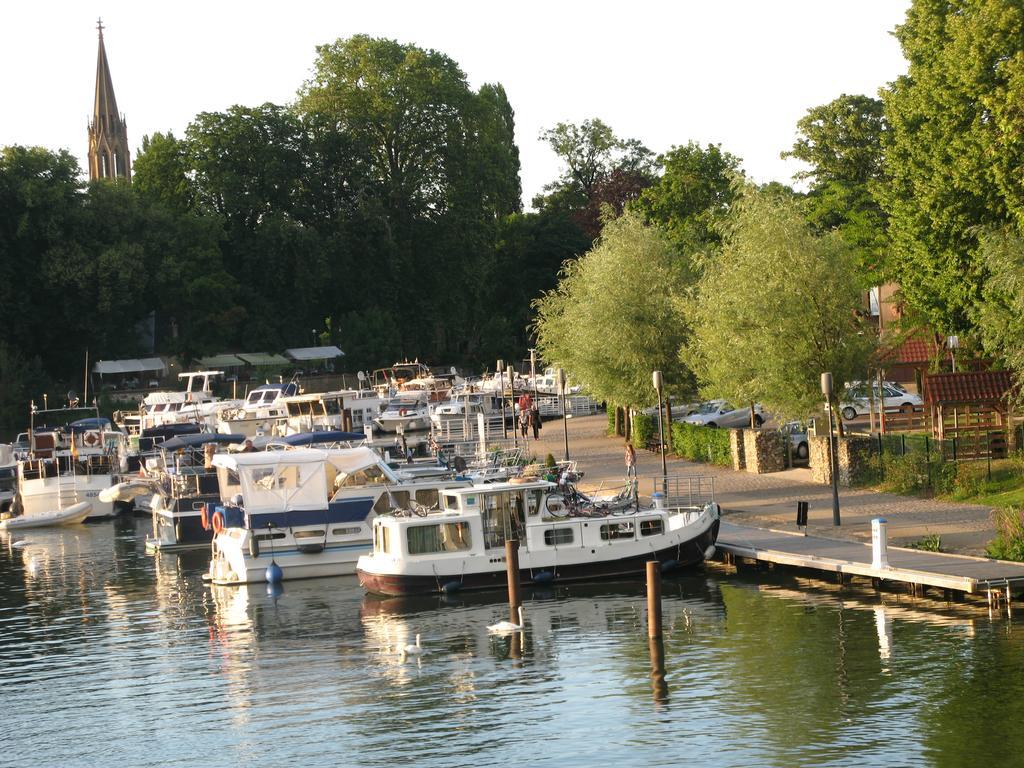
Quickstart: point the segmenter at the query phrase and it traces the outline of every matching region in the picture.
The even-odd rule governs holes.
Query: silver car
[[[681,420],[685,423],[712,427],[735,428],[750,427],[750,413],[748,407],[736,408],[724,400],[713,400],[705,403],[693,414]],[[755,403],[755,426],[760,427],[764,421],[760,405]]]

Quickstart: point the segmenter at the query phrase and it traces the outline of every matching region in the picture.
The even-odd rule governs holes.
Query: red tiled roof
[[[926,375],[923,380],[924,401],[929,404],[950,403],[998,403],[1003,401],[1007,393],[1014,385],[1012,373],[1008,371],[979,371],[977,372],[949,373]]]
[[[887,362],[897,364],[919,364],[928,363],[935,358],[938,352],[938,347],[934,340],[917,337],[912,337],[904,340],[897,346],[883,351],[880,358]]]

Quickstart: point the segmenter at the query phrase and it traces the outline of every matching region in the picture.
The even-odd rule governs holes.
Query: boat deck
[[[955,590],[970,594],[984,594],[1024,584],[1024,564],[967,556],[892,547],[887,548],[888,568],[872,567],[872,544],[746,526],[722,521],[717,544],[718,549],[733,557],[844,575],[864,577],[919,586]]]

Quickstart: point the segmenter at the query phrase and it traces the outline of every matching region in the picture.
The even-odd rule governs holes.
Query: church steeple
[[[122,178],[131,181],[130,156],[127,138],[126,122],[118,110],[103,38],[103,25],[101,19],[97,23],[99,40],[93,116],[88,126],[89,144],[89,180],[115,178]]]

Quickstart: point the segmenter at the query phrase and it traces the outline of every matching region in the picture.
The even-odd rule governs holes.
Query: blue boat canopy
[[[112,423],[110,419],[103,417],[92,417],[76,420],[70,423],[67,427],[74,433],[95,430],[103,430],[112,428]]]
[[[366,438],[364,433],[338,431],[320,431],[316,432],[304,432],[274,439],[271,444],[282,444],[294,447],[315,445],[325,443],[362,441]]]
[[[237,444],[246,439],[244,435],[234,434],[206,433],[198,433],[194,434],[186,434],[173,437],[161,443],[157,447],[163,450],[176,450],[185,448],[202,446],[209,443],[220,444]]]

